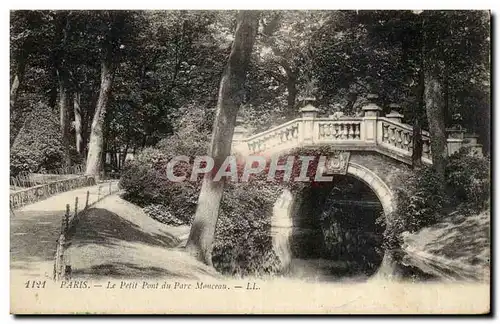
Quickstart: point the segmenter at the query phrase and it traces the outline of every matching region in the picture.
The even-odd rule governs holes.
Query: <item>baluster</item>
[[[271,148],[275,146],[274,143],[274,138],[273,134],[270,134],[268,137],[268,147]]]
[[[341,124],[343,129],[342,135],[342,139],[346,139],[348,138],[348,134],[347,125],[345,124]]]
[[[333,130],[333,132],[332,136],[334,139],[338,139],[340,135],[340,128],[338,124],[331,124],[331,126]]]
[[[360,139],[360,124],[358,123],[356,124],[354,125],[356,125],[355,132],[355,139]]]
[[[323,138],[325,133],[324,128],[324,124],[319,124],[319,137],[322,138]]]
[[[395,137],[395,127],[390,127],[389,130],[390,128],[389,137],[390,135],[389,139],[389,143],[393,145],[395,145],[396,138]]]
[[[423,157],[428,158],[429,158],[429,153],[430,149],[428,144],[428,140],[424,140],[423,143],[422,147]]]
[[[403,135],[402,148],[406,150],[407,151],[408,151],[408,147],[409,141],[408,142],[409,133],[405,131],[403,131],[402,134]]]
[[[331,136],[332,134],[332,126],[331,128],[332,125],[330,124],[326,124],[325,137],[327,137],[327,138]]]
[[[352,132],[351,126],[353,126],[349,123],[347,124],[345,124],[346,130],[347,128],[346,139],[349,140],[351,138]]]
[[[277,137],[277,133],[274,133],[271,135],[270,142],[271,147],[279,146],[277,145],[279,144],[276,139]]]
[[[396,147],[402,148],[402,144],[403,140],[402,141],[403,131],[401,129],[397,129],[397,143]]]
[[[382,141],[387,143],[388,141],[389,136],[388,131],[388,127],[389,127],[388,125],[384,123],[383,126],[383,139]]]

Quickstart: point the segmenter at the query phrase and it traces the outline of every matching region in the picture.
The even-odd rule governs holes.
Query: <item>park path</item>
[[[163,224],[146,215],[140,207],[124,200],[118,195],[110,195],[91,208],[80,217],[71,238],[71,244],[64,254],[72,269],[72,278],[77,279],[105,280],[113,278],[128,279],[151,278],[177,278],[194,279],[219,277],[215,270],[196,260],[180,248],[185,244],[190,229],[189,225],[173,226]]]
[[[112,181],[88,187],[84,187],[62,193],[56,195],[30,205],[25,206],[10,212],[10,264],[12,276],[18,275],[42,277],[51,277],[52,273],[56,244],[61,228],[62,218],[65,213],[67,203],[71,205],[71,214],[74,214],[75,197],[78,197],[79,205],[78,209],[81,210],[85,205],[87,191],[89,191],[89,204],[96,202],[99,197],[109,194],[109,190],[117,191],[118,181]]]

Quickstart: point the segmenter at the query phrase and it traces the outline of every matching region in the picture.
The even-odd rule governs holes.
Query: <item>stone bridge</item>
[[[398,179],[400,175],[407,172],[412,163],[413,143],[413,127],[403,122],[404,116],[400,113],[398,105],[391,105],[392,111],[385,116],[381,116],[383,109],[374,102],[370,102],[362,108],[363,116],[359,117],[338,116],[332,115],[328,117],[318,116],[319,110],[310,104],[300,109],[302,116],[266,131],[249,136],[245,128],[240,125],[235,128],[233,143],[233,151],[243,155],[260,155],[269,156],[286,154],[286,152],[298,148],[310,148],[328,146],[341,152],[348,152],[346,161],[347,165],[340,173],[352,176],[366,183],[376,194],[382,204],[385,214],[389,213],[393,208],[392,200],[394,187],[398,185]],[[481,145],[477,143],[477,135],[466,135],[464,130],[449,130],[448,147],[448,154],[451,155],[464,146],[472,147],[477,152],[481,152]],[[430,138],[428,131],[422,131],[422,163],[427,164],[432,164]]]
[[[247,130],[239,124],[235,129],[232,151],[244,156],[253,155],[273,156],[284,155],[298,148],[311,148],[327,146],[337,153],[327,158],[326,168],[327,174],[352,177],[362,182],[375,194],[372,201],[360,202],[366,206],[373,205],[380,206],[384,215],[389,215],[395,208],[394,192],[411,169],[413,148],[413,127],[403,122],[404,117],[396,105],[391,105],[391,112],[382,117],[383,109],[372,101],[362,108],[362,116],[356,117],[333,115],[326,117],[319,116],[319,109],[309,105],[302,108],[300,117],[263,132],[248,136]],[[318,191],[303,197],[297,197],[286,188],[274,207],[272,219],[272,232],[274,249],[285,266],[289,265],[294,257],[290,246],[294,244],[306,245],[296,238],[298,232],[305,230],[311,232],[311,222],[318,222],[318,217],[312,217],[311,206],[322,204],[323,210],[328,210],[329,206],[317,197],[322,195]],[[464,146],[472,147],[472,152],[481,154],[481,145],[477,143],[477,135],[466,135],[464,130],[458,129],[448,131],[448,154],[451,155]],[[422,131],[422,164],[432,164],[431,140],[428,131]],[[380,266],[381,272],[385,274],[394,270],[391,254],[386,252]],[[354,200],[348,201],[347,205],[354,205],[364,198],[354,196]],[[313,242],[310,246],[326,245],[320,239]],[[318,236],[318,224],[314,235]],[[306,202],[312,198],[315,202]],[[309,251],[305,253],[310,257]]]

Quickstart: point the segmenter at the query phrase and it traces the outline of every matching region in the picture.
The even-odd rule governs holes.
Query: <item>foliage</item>
[[[272,250],[271,231],[270,233],[272,209],[281,190],[280,187],[261,178],[247,182],[227,183],[221,205],[220,213],[216,231],[212,260],[215,268],[222,273],[241,276],[274,273],[280,270],[279,260]]]
[[[196,208],[197,197],[199,192],[199,185],[190,181],[176,182],[171,182],[167,177],[166,172],[167,156],[161,151],[157,149],[149,148],[140,153],[136,160],[130,161],[125,168],[120,181],[120,187],[125,190],[124,198],[140,206],[147,206],[153,204],[160,204],[165,206],[169,206],[173,216],[185,222],[189,223]]]
[[[469,150],[465,148],[447,159],[446,172],[446,188],[444,192],[438,190],[435,184],[438,179],[433,168],[429,167],[424,167],[415,171],[403,182],[405,185],[396,190],[396,210],[388,218],[384,235],[385,239],[385,249],[399,250],[402,240],[401,234],[406,231],[412,233],[441,221],[448,215],[452,215],[459,211],[458,215],[470,215],[481,211],[488,207],[490,196],[490,186],[489,161],[485,158],[471,155]],[[378,221],[383,221],[383,215]]]
[[[147,215],[156,220],[160,222],[168,225],[177,226],[185,224],[185,222],[175,217],[168,207],[161,205],[158,204],[154,205],[150,205],[143,208],[143,210]]]
[[[401,234],[406,231],[414,232],[424,227],[435,224],[441,217],[446,200],[444,193],[440,191],[438,186],[435,185],[439,180],[433,168],[425,166],[413,172],[404,180],[404,186],[397,188],[395,195],[396,210],[390,215],[385,216],[382,214],[378,221],[383,221],[384,217],[388,218],[384,235],[384,248],[390,250],[399,249],[401,242]]]
[[[446,178],[448,190],[448,195],[453,198],[453,202],[462,208],[476,213],[488,207],[490,196],[490,161],[486,158],[470,154],[470,151],[466,148],[462,148],[460,151],[450,157],[448,163],[446,171]]]
[[[39,103],[35,109],[26,120],[11,148],[10,157],[10,166],[11,176],[15,176],[21,172],[37,172],[53,170],[62,167],[62,158],[63,156],[62,145],[59,134],[59,129],[57,115],[45,104]]]
[[[425,32],[433,55],[441,62],[443,54],[449,67],[449,115],[460,113],[465,127],[480,134],[485,148],[489,148],[489,47],[489,13],[484,11],[426,11],[420,15],[404,11],[268,11],[263,13],[245,89],[245,101],[241,114],[249,128],[259,131],[296,116],[311,82],[316,81],[311,94],[317,98],[316,105],[326,114],[339,109],[346,114],[354,113],[363,105],[367,92],[379,92],[382,107],[387,110],[390,102],[400,102],[408,121],[418,115],[425,123],[425,112],[419,111],[419,69],[421,50],[421,34]],[[11,109],[11,144],[21,127],[25,118],[40,100],[55,108],[58,91],[56,67],[61,66],[68,70],[70,90],[80,91],[83,123],[83,139],[87,142],[98,93],[103,34],[114,32],[114,47],[118,46],[117,65],[106,119],[105,138],[107,150],[140,149],[153,145],[174,132],[183,106],[197,106],[203,110],[210,131],[220,78],[230,48],[235,22],[235,11],[123,11],[128,18],[120,30],[110,30],[110,24],[117,11],[70,11],[11,11],[11,79],[20,72],[19,67],[25,65],[25,76],[21,81],[17,103]],[[424,18],[432,23],[422,24]]]

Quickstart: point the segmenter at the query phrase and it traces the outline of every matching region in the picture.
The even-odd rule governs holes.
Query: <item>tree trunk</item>
[[[295,117],[296,113],[295,109],[295,105],[297,93],[296,82],[296,78],[295,74],[287,72],[287,85],[286,83],[288,93],[287,102],[287,117],[291,118]]]
[[[447,155],[447,141],[446,137],[443,92],[441,83],[437,76],[431,73],[425,74],[425,89],[424,93],[425,99],[427,117],[429,126],[429,130],[431,142],[431,150],[433,166],[440,180],[444,185],[445,173],[445,167]]]
[[[67,79],[63,72],[59,70],[59,102],[60,122],[60,126],[63,146],[64,156],[64,163],[67,167],[71,165],[70,144],[70,121],[69,114],[70,98],[69,90],[67,84]]]
[[[119,170],[123,169],[123,167],[125,163],[129,147],[130,142],[130,138],[127,138],[126,146],[125,147],[123,151],[120,156]]]
[[[23,79],[25,70],[26,62],[25,58],[20,58],[20,60],[17,65],[16,72],[16,73],[13,79],[10,92],[10,108],[13,109],[17,100],[17,98],[20,86]]]
[[[444,79],[443,83],[444,99],[444,120],[446,124],[450,119],[451,114],[449,104],[450,99],[449,93],[450,95],[449,88],[449,73],[450,65],[449,61],[447,57],[445,57],[444,62]]]
[[[444,187],[445,177],[445,170],[447,154],[447,139],[445,125],[445,106],[443,89],[440,78],[443,72],[440,68],[438,58],[430,56],[433,46],[428,46],[426,35],[426,20],[424,15],[422,22],[422,58],[424,85],[424,94],[425,108],[429,129],[431,145],[431,152],[433,165],[440,182],[436,185]]]
[[[77,90],[74,94],[74,104],[75,126],[75,140],[76,150],[79,155],[82,156],[82,146],[83,142],[82,129],[82,118],[80,102],[80,94]]]
[[[356,102],[358,98],[358,93],[356,92],[350,92],[348,96],[348,101],[344,109],[345,114],[349,114],[354,113],[354,105]]]
[[[413,133],[413,140],[412,163],[412,167],[415,168],[421,167],[422,163],[423,142],[422,139],[421,127],[420,122],[421,112],[425,111],[425,91],[424,58],[423,48],[422,49],[420,61],[420,65],[417,95],[418,97],[418,102],[414,112]]]
[[[221,80],[211,143],[208,154],[213,158],[215,163],[214,167],[216,171],[231,152],[232,139],[238,110],[242,102],[247,70],[258,27],[258,13],[254,11],[240,11],[235,35],[227,65]],[[213,242],[218,218],[219,209],[224,187],[224,178],[220,181],[213,181],[214,173],[207,173],[203,181],[196,212],[187,243],[186,249],[198,259],[208,265],[212,265],[211,255]]]
[[[110,57],[108,56],[101,64],[101,83],[99,95],[92,123],[89,141],[86,168],[86,175],[93,175],[99,178],[99,174],[101,166],[101,156],[103,152],[103,128],[107,104],[111,90],[113,75],[113,71]]]

